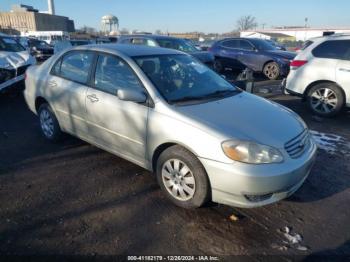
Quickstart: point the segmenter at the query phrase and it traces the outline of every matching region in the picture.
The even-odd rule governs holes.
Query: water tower
[[[119,30],[119,21],[117,17],[113,15],[109,14],[111,15],[106,15],[102,17],[101,21],[102,27],[102,31],[106,33],[107,34],[117,34]]]

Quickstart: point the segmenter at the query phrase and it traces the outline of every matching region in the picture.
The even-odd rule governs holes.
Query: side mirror
[[[119,99],[125,101],[129,101],[138,103],[142,103],[146,102],[147,98],[144,92],[137,90],[132,90],[120,88],[117,92],[117,95]]]

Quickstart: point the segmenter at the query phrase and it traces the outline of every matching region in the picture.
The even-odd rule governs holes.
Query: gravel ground
[[[329,255],[350,256],[350,128],[350,113],[345,113],[335,119],[322,119],[311,115],[298,98],[272,93],[264,96],[293,109],[306,121],[322,148],[319,152],[316,163],[309,177],[301,189],[288,199],[272,205],[254,209],[241,209],[212,204],[197,210],[185,210],[177,207],[168,202],[157,185],[154,175],[133,164],[69,136],[61,144],[51,144],[41,137],[37,118],[27,109],[22,96],[0,95],[0,254],[36,255],[215,255],[224,260],[235,258],[250,258],[258,261],[262,255],[280,255],[303,259],[310,255]],[[300,234],[302,240],[295,244],[290,243],[296,239],[295,234]],[[244,255],[244,257],[232,257],[228,255]],[[230,217],[233,213],[238,219]]]

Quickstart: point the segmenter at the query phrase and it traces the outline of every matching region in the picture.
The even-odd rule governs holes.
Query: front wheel
[[[279,65],[275,62],[269,62],[264,66],[263,71],[264,75],[270,80],[275,80],[279,78],[280,76],[280,70]]]
[[[205,204],[209,199],[210,191],[210,187],[208,178],[204,168],[196,156],[187,150],[179,146],[172,146],[164,151],[160,156],[157,162],[157,179],[160,186],[168,198],[175,204],[184,208],[197,208]]]
[[[334,84],[328,83],[322,83],[315,86],[310,89],[307,95],[307,99],[308,105],[312,112],[318,115],[326,117],[331,117],[337,114],[341,111],[343,107],[345,102],[345,98],[342,91],[339,87]]]
[[[49,105],[47,104],[42,104],[39,108],[38,112],[41,130],[44,137],[49,140],[55,142],[59,140],[62,136],[62,132],[59,125],[58,121],[53,111]]]

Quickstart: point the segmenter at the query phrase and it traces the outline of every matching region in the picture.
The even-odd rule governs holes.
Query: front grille
[[[17,76],[23,75],[24,74],[26,70],[30,65],[27,65],[19,67],[17,69]]]
[[[310,144],[310,135],[308,130],[306,129],[296,137],[291,140],[285,144],[285,149],[291,158],[295,159],[301,156],[309,146]]]

